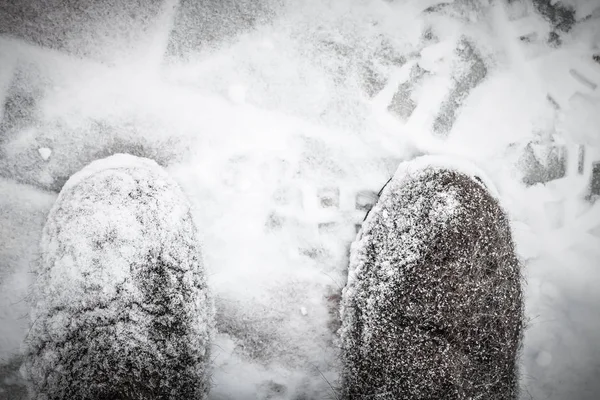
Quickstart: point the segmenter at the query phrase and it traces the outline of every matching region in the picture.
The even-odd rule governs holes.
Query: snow
[[[0,99],[12,98],[14,92],[32,94],[34,113],[12,116],[10,128],[0,142],[1,203],[0,280],[0,362],[14,363],[27,328],[25,289],[31,284],[30,265],[39,255],[38,243],[46,215],[66,180],[93,160],[124,152],[156,160],[179,185],[190,203],[203,245],[208,284],[215,296],[217,333],[210,352],[214,355],[211,399],[277,398],[281,399],[334,397],[339,371],[336,337],[339,294],[346,281],[348,247],[367,211],[355,209],[358,192],[378,192],[402,163],[424,153],[482,179],[508,212],[518,253],[524,264],[527,325],[521,362],[523,398],[595,400],[600,389],[596,378],[600,351],[598,296],[599,225],[598,206],[585,199],[593,162],[600,159],[597,125],[599,89],[596,64],[588,56],[600,48],[598,18],[585,21],[562,35],[562,48],[545,44],[550,29],[544,20],[515,0],[507,11],[481,6],[477,14],[462,18],[459,10],[468,2],[452,2],[447,15],[419,13],[431,3],[376,0],[285,2],[267,21],[179,58],[173,52],[163,60],[169,27],[177,25],[167,4],[157,25],[150,16],[129,35],[121,28],[129,21],[103,21],[102,32],[111,31],[110,39],[69,42],[67,51],[38,46],[15,38],[0,37]],[[548,136],[570,148],[584,143],[586,154],[583,175],[571,171],[557,182],[527,186],[520,181],[525,172],[519,162],[521,148]],[[452,48],[464,34],[472,40],[488,70],[484,79],[464,98],[447,138],[436,136],[430,128],[455,81],[454,73],[464,67]],[[409,94],[416,107],[403,121],[387,110],[398,87],[409,80],[415,64],[428,68]],[[322,208],[319,193],[339,193],[338,205]],[[439,205],[453,206],[453,195],[439,197]],[[53,149],[50,158],[41,162],[39,148]],[[431,28],[433,40],[423,40],[425,29]],[[591,0],[577,13],[590,14]],[[529,41],[516,40],[522,34],[531,35]],[[550,92],[559,110],[546,99]],[[137,41],[145,32],[153,39]]]
[[[38,151],[43,160],[47,161],[51,155],[52,153],[51,149],[47,148],[39,148]]]
[[[443,63],[443,59],[451,56],[454,51],[456,43],[451,40],[446,40],[437,44],[429,46],[423,49],[420,54],[419,66],[430,72],[440,72],[442,68],[447,66],[447,63]]]
[[[470,177],[479,185],[483,187],[493,196],[499,201],[501,200],[498,192],[492,180],[487,176],[483,170],[474,163],[465,158],[459,157],[454,157],[446,155],[426,155],[403,163],[399,166],[394,175],[396,176],[413,175],[426,168],[441,169],[448,169],[462,173]]]
[[[560,121],[559,128],[564,132],[568,132],[575,142],[592,146],[596,148],[600,147],[600,136],[597,129],[600,123],[600,116],[597,111],[600,107],[600,97],[595,97],[583,95],[578,93],[572,96],[570,100],[563,119]]]
[[[229,87],[229,89],[228,94],[231,101],[235,103],[240,104],[245,102],[246,94],[246,88],[242,85],[233,85]]]
[[[575,17],[577,20],[581,20],[589,16],[597,14],[600,12],[600,6],[596,0],[559,0],[562,4],[570,6],[575,10]]]
[[[0,256],[2,260],[2,269],[0,273],[0,336],[0,360],[8,360],[18,353],[21,345],[23,332],[27,329],[28,321],[24,316],[28,311],[28,305],[25,299],[31,280],[29,272],[29,267],[39,255],[38,251],[31,249],[37,249],[46,215],[56,198],[54,194],[42,192],[33,188],[10,181],[1,178],[0,183],[0,191],[3,195],[0,201],[0,234],[2,238],[2,246],[0,246]]]

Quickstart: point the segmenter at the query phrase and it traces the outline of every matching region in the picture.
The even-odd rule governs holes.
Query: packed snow
[[[563,20],[538,13],[529,0],[505,2],[364,0],[318,1],[202,2],[209,12],[184,1],[151,2],[152,6],[128,0],[123,5],[102,12],[104,2],[82,2],[92,11],[69,22],[64,8],[48,14],[33,8],[23,15],[31,21],[21,26],[12,9],[0,9],[0,97],[2,104],[0,130],[0,399],[23,399],[25,387],[19,372],[29,316],[26,298],[39,257],[42,228],[60,190],[72,175],[93,161],[120,152],[153,159],[181,186],[197,225],[205,259],[208,285],[214,295],[216,336],[212,346],[211,400],[336,398],[339,384],[339,352],[336,346],[340,297],[348,269],[348,250],[372,202],[403,160],[431,154],[475,165],[485,186],[494,191],[509,217],[519,256],[523,263],[526,324],[520,364],[521,398],[593,400],[600,394],[600,298],[597,288],[600,277],[600,178],[592,176],[600,159],[598,120],[600,113],[600,12],[596,0],[562,0],[576,6],[571,29],[563,29]],[[205,24],[195,24],[194,13],[201,15]]]

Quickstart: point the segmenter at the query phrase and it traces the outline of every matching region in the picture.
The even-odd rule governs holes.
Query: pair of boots
[[[178,185],[155,162],[127,155],[117,155],[92,163],[67,181],[48,217],[42,236],[41,256],[31,294],[31,326],[25,341],[24,372],[30,383],[30,393],[35,400],[82,399],[173,399],[188,400],[205,399],[209,390],[210,354],[214,311],[207,284],[197,232],[187,200]],[[366,219],[351,252],[348,282],[342,295],[340,341],[342,362],[339,397],[345,399],[516,399],[518,391],[517,360],[523,321],[520,265],[516,257],[508,219],[493,194],[493,188],[460,166],[436,165],[427,157],[403,165],[384,189],[379,200]]]

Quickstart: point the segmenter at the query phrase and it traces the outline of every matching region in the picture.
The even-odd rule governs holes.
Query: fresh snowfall
[[[144,356],[130,350],[127,338],[160,338],[164,352],[180,359],[199,353],[202,363],[179,366],[181,381],[163,371],[181,398],[202,398],[208,389],[208,400],[308,400],[341,398],[343,327],[343,290],[349,278],[350,249],[359,249],[362,229],[371,229],[366,214],[392,205],[378,201],[380,189],[420,163],[435,163],[474,176],[490,196],[486,204],[498,204],[498,230],[511,229],[522,274],[524,307],[523,343],[518,360],[519,397],[524,400],[594,400],[600,398],[600,173],[600,2],[596,0],[246,0],[60,1],[0,1],[0,400],[21,400],[37,390],[49,392],[56,378],[45,387],[31,389],[31,378],[65,365],[53,365],[52,350],[32,364],[31,357],[70,339],[59,336],[91,319],[107,321],[105,335],[117,339],[88,341],[115,359],[115,371]],[[169,257],[146,260],[148,274],[133,287],[123,286],[123,257],[114,253],[114,233],[126,244],[132,272],[141,265],[140,248],[153,252],[157,238],[175,243]],[[436,218],[443,220],[456,211],[456,197],[438,192]],[[85,302],[84,277],[98,284],[99,293],[85,309],[71,307],[72,301]],[[169,315],[182,336],[152,330],[153,319]],[[163,290],[168,307],[163,309],[151,290],[169,280],[183,297]],[[53,323],[52,343],[40,333],[39,317]],[[69,254],[54,271],[43,267],[61,251]],[[76,367],[73,378],[80,386],[95,380]],[[136,319],[124,324],[117,311],[129,306]],[[141,196],[129,199],[123,193],[136,184]],[[150,273],[164,263],[170,278]],[[86,235],[107,238],[91,247]],[[121,203],[108,202],[102,193],[112,193]],[[71,247],[58,249],[54,239]]]

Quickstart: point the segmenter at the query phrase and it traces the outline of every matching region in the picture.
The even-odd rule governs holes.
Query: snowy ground
[[[251,21],[242,18],[244,7],[231,12],[232,2],[223,2],[227,23],[206,23],[193,42],[193,11],[189,2],[153,2],[135,23],[124,20],[132,11],[126,8],[87,15],[96,22],[63,32],[59,39],[36,40],[25,28],[0,36],[0,97],[4,105],[0,127],[0,376],[0,399],[20,399],[23,384],[18,380],[19,348],[28,326],[25,296],[31,280],[28,268],[37,260],[37,244],[46,215],[65,179],[92,160],[120,151],[153,158],[166,167],[191,200],[202,233],[210,284],[216,296],[218,337],[214,345],[213,399],[335,399],[337,300],[345,279],[347,249],[374,195],[402,161],[423,153],[460,155],[478,164],[493,181],[511,217],[526,280],[526,309],[529,320],[522,357],[523,399],[597,399],[600,392],[600,203],[588,198],[594,161],[600,161],[600,65],[591,57],[600,52],[600,23],[596,14],[561,36],[561,47],[547,46],[548,23],[517,1],[510,8],[465,6],[464,0],[443,12],[423,13],[424,8],[441,2],[356,0],[314,2],[263,2],[253,8]],[[597,1],[579,1],[578,20],[591,14]],[[564,173],[552,162],[565,153]],[[64,15],[54,15],[39,27],[51,26]],[[546,183],[524,184],[545,181],[548,174],[558,178]]]

